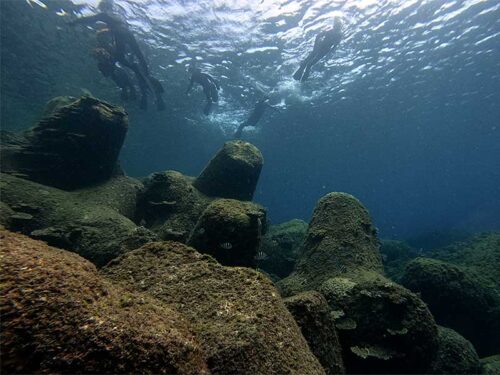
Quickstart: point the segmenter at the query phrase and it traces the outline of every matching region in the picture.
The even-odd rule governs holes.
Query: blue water
[[[127,20],[147,57],[153,74],[165,85],[168,109],[164,112],[141,112],[132,105],[125,105],[130,115],[130,131],[120,160],[127,174],[139,177],[158,170],[173,169],[196,176],[210,157],[245,118],[262,93],[269,94],[280,113],[267,112],[257,128],[245,130],[243,137],[260,148],[266,161],[254,200],[266,206],[274,224],[294,218],[308,219],[318,198],[331,191],[351,192],[367,206],[383,237],[406,237],[432,231],[462,230],[475,231],[500,228],[500,1],[406,1],[216,0],[211,1],[115,0],[115,11]],[[5,128],[20,129],[29,127],[47,100],[56,95],[80,95],[84,87],[95,96],[116,103],[121,103],[114,84],[101,77],[90,54],[94,31],[84,27],[69,29],[65,21],[75,16],[61,10],[68,2],[20,0],[8,18],[2,18],[2,121]],[[316,34],[331,25],[334,16],[342,17],[346,36],[336,51],[315,66],[309,80],[302,85],[290,77],[311,48]],[[187,67],[192,61],[218,79],[222,87],[219,103],[208,118],[202,112],[204,98],[200,90],[184,95],[188,82]],[[73,1],[85,5],[80,15],[94,14],[97,1]]]

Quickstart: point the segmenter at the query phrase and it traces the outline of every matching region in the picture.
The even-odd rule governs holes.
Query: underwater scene
[[[0,369],[2,374],[297,374],[500,374],[500,0],[0,0],[0,169]]]

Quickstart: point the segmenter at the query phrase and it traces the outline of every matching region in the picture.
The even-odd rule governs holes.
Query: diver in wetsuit
[[[302,82],[304,82],[309,76],[311,68],[315,64],[332,50],[336,48],[342,39],[342,24],[339,17],[335,17],[333,28],[324,32],[322,32],[316,36],[313,50],[301,64],[298,70],[294,73],[293,78]]]
[[[220,87],[217,81],[212,77],[206,73],[202,73],[200,69],[195,67],[192,64],[189,69],[191,76],[189,85],[186,91],[187,95],[195,82],[199,84],[203,87],[203,91],[206,97],[207,101],[203,111],[205,115],[209,115],[212,104],[218,101],[218,90],[220,90]]]
[[[104,77],[112,79],[121,90],[121,97],[123,101],[134,100],[136,99],[136,90],[126,70],[117,65],[113,57],[114,53],[114,48],[111,34],[109,29],[106,28],[98,31],[96,35],[97,43],[97,47],[92,52],[92,54],[97,61],[99,70],[103,75]]]
[[[164,91],[160,82],[151,76],[145,59],[133,34],[128,28],[127,24],[117,16],[111,13],[112,9],[112,1],[102,1],[99,6],[101,13],[91,16],[83,17],[70,22],[71,25],[84,24],[91,24],[97,22],[101,22],[105,23],[113,37],[114,45],[112,59],[122,65],[130,69],[134,72],[142,93],[141,102],[141,108],[146,109],[147,105],[147,95],[148,91],[152,92],[155,96],[157,109],[162,111],[165,107],[162,96]],[[137,59],[138,63],[128,59],[128,54]]]
[[[240,138],[243,130],[245,127],[254,126],[258,123],[267,108],[270,108],[275,110],[277,109],[269,104],[269,99],[267,96],[256,102],[256,103],[248,119],[243,123],[239,127],[235,133],[233,138]]]

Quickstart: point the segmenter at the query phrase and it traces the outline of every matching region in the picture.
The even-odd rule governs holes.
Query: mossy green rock
[[[231,199],[219,199],[212,202],[201,215],[187,243],[202,253],[210,254],[223,265],[230,266],[242,266],[253,267],[256,263],[256,257],[261,241],[263,224],[266,220],[266,212],[262,207],[250,202],[243,202]]]
[[[271,225],[262,240],[261,249],[263,259],[258,262],[258,266],[267,273],[275,275],[279,278],[283,278],[287,276],[292,272],[297,261],[302,254],[304,240],[306,235],[308,224],[301,220],[296,219],[277,225]]]
[[[308,343],[311,350],[321,363],[327,374],[341,374],[345,373],[342,357],[341,353],[342,349],[339,342],[331,309],[323,296],[317,292],[312,291],[303,293],[284,299],[285,305],[294,317]]]
[[[2,136],[1,165],[2,172],[20,176],[33,181],[67,190],[80,188],[105,181],[111,177],[116,170],[118,157],[127,132],[128,123],[127,115],[122,108],[114,106],[91,97],[85,96],[67,105],[60,107],[45,117],[33,128],[18,136]]]
[[[137,222],[143,221],[145,226],[157,233],[162,239],[186,242],[195,226],[199,217],[212,200],[201,193],[197,189],[192,186],[193,179],[175,171],[168,171],[164,172],[153,173],[144,180],[144,189],[139,198],[137,214]]]
[[[427,306],[413,293],[397,284],[374,272],[365,272],[351,278],[341,276],[332,278],[323,283],[318,289],[325,297],[332,309],[340,339],[344,350],[344,362],[348,373],[421,373],[427,371],[429,362],[433,359],[436,348],[437,327]]]
[[[131,249],[137,248],[146,243],[155,240],[156,236],[145,228],[138,227],[129,219],[122,215],[118,211],[128,211],[127,204],[122,205],[123,200],[119,198],[110,199],[107,206],[104,198],[109,194],[110,187],[104,184],[101,191],[98,186],[82,191],[68,192],[2,173],[0,184],[1,200],[16,212],[9,219],[8,229],[15,230],[45,241],[51,245],[73,251],[90,260],[98,266],[102,266],[115,257]],[[125,196],[133,195],[135,184],[130,185],[126,182]],[[115,185],[122,186],[121,182]]]
[[[308,229],[304,244],[303,255],[297,264],[295,271],[287,278],[280,282],[280,287],[287,296],[303,291],[316,289],[329,278],[349,274],[354,274],[360,271],[373,271],[383,273],[383,267],[375,228],[372,223],[368,212],[356,198],[348,194],[335,192],[328,194],[319,200],[314,210]]]
[[[2,270],[0,275],[1,349],[1,373],[96,373],[208,374],[203,352],[187,321],[177,311],[144,294],[128,291],[103,279],[92,264],[75,254],[49,247],[45,243],[3,230],[0,233],[0,259]]]
[[[487,357],[480,360],[482,367],[482,374],[487,375],[496,375],[500,374],[500,354],[492,356],[488,357]]]
[[[472,342],[481,357],[498,353],[500,348],[500,299],[495,289],[491,288],[480,276],[454,265],[437,260],[425,258],[417,258],[408,264],[402,283],[411,290],[419,293],[422,299],[426,302],[439,324],[452,328]]]
[[[193,184],[198,190],[209,196],[242,200],[251,200],[253,196],[263,164],[263,159],[262,155],[258,149],[250,143],[238,140],[226,142],[197,178]]]
[[[394,240],[382,240],[381,242],[380,251],[382,255],[382,258],[386,275],[394,281],[400,282],[405,270],[406,264],[410,261],[418,256],[418,252],[407,244],[406,242]]]
[[[270,280],[256,271],[246,268],[222,266],[209,256],[201,254],[189,247],[180,243],[168,241],[160,243],[153,243],[128,253],[110,263],[102,271],[108,278],[133,290],[143,291],[175,308],[185,316],[199,339],[211,372],[221,374],[323,374],[324,370],[309,349],[307,344],[293,318],[287,310],[278,292]]]
[[[344,365],[348,373],[406,373],[425,372],[435,352],[436,347],[437,327],[432,316],[426,306],[415,294],[385,278],[378,248],[377,234],[367,211],[356,198],[344,193],[330,193],[321,199],[316,206],[308,229],[304,247],[304,252],[292,274],[277,283],[283,295],[290,296],[304,291],[315,290],[323,294],[333,312],[343,350]]]
[[[474,347],[471,343],[456,332],[451,329],[439,326],[438,329],[438,350],[435,358],[431,366],[431,373],[436,374],[480,374],[480,365],[479,358]]]

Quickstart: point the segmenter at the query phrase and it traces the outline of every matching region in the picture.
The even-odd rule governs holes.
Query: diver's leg
[[[207,100],[207,102],[205,106],[203,111],[205,115],[209,115],[212,105],[212,101],[211,100]]]
[[[316,64],[319,60],[325,56],[325,54],[320,53],[316,53],[309,61],[303,73],[301,80],[301,82],[303,82],[308,79],[312,66]]]
[[[247,126],[247,123],[245,122],[241,124],[238,128],[234,135],[234,138],[237,139],[241,138],[242,133],[243,129]]]
[[[311,59],[313,55],[313,51],[312,53],[308,55],[306,59],[301,63],[299,67],[293,75],[293,78],[296,80],[301,80],[304,70]]]
[[[210,90],[210,95],[213,103],[214,102],[218,102],[218,93],[217,86],[214,84],[212,84]]]

